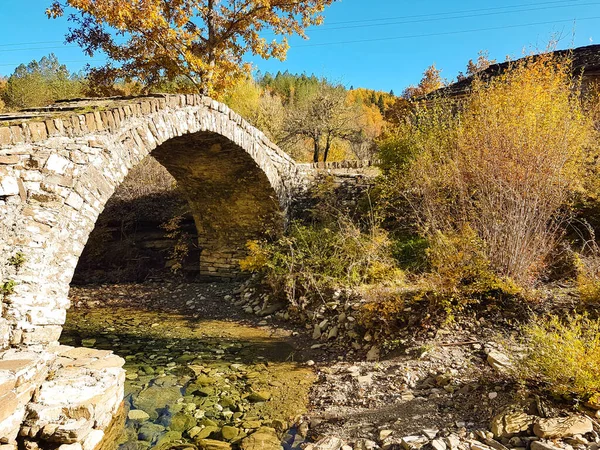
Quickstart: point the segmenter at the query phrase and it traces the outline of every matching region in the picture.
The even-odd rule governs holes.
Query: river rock
[[[593,423],[588,417],[574,415],[573,416],[548,419],[539,419],[534,426],[534,432],[536,436],[543,438],[555,438],[570,437],[576,435],[582,435],[593,431]]]
[[[314,447],[314,450],[340,450],[345,443],[343,440],[335,436],[329,436],[324,438],[323,438],[317,442]]]
[[[312,336],[313,340],[316,340],[320,339],[322,332],[321,334],[321,330],[318,324],[315,324]]]
[[[527,431],[533,424],[536,418],[523,412],[510,408],[508,410],[499,414],[492,419],[491,426],[491,430],[495,437],[500,438],[505,437],[509,438],[521,432]]]
[[[262,423],[261,421],[255,420],[250,420],[242,423],[242,427],[245,429],[257,429],[261,427]]]
[[[154,449],[159,450],[167,450],[173,447],[175,442],[181,440],[182,436],[181,432],[169,431],[159,438]]]
[[[271,397],[271,393],[267,391],[257,391],[259,392],[254,392],[252,393],[247,397],[248,401],[255,403],[268,401]]]
[[[368,352],[366,356],[366,360],[369,361],[378,361],[380,358],[380,351],[378,347],[376,346],[372,346],[370,350]]]
[[[205,375],[200,375],[194,380],[194,384],[196,384],[202,387],[203,387],[215,384],[216,380],[215,379]]]
[[[239,429],[235,427],[231,426],[224,426],[221,430],[222,438],[228,441],[234,440],[239,434]]]
[[[447,447],[445,442],[441,439],[434,439],[431,443],[432,448],[435,450],[446,450]]]
[[[368,439],[362,438],[358,438],[360,439],[357,439],[354,446],[354,450],[373,450],[379,448],[379,447],[376,442]]]
[[[128,419],[132,421],[139,422],[143,422],[149,420],[150,416],[149,414],[142,410],[130,410],[128,414]]]
[[[197,445],[204,450],[231,450],[231,444],[221,441],[210,439],[204,439],[197,441]]]
[[[220,433],[220,428],[217,426],[207,426],[204,428],[195,435],[194,438],[197,442],[200,440],[217,437]]]
[[[174,431],[178,431],[182,432],[190,429],[196,425],[196,421],[195,418],[187,414],[179,412],[173,416],[169,425],[169,428]]]
[[[138,433],[138,440],[152,442],[166,429],[162,425],[151,423],[145,423],[139,428]]]
[[[133,398],[132,403],[135,408],[147,412],[152,420],[156,420],[158,418],[160,410],[164,409],[169,405],[175,404],[180,397],[181,399],[181,389],[175,386],[169,387],[154,386],[154,385],[141,391],[138,395]]]
[[[490,349],[487,356],[487,362],[495,369],[499,372],[503,373],[508,371],[512,368],[512,364],[509,357],[505,354],[499,351],[494,349]]]
[[[240,446],[242,450],[281,450],[281,443],[274,429],[266,427],[260,427],[258,430],[242,440]]]

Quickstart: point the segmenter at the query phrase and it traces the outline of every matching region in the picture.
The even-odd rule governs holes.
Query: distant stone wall
[[[380,175],[380,170],[374,161],[366,160],[346,161],[321,163],[299,164],[299,167],[308,183],[307,188],[297,193],[292,203],[289,215],[292,219],[307,220],[307,215],[317,204],[320,200],[324,189],[330,189],[332,197],[331,201],[335,203],[339,210],[352,214],[362,206],[357,203],[362,199],[368,198],[369,191],[374,187],[376,178]]]

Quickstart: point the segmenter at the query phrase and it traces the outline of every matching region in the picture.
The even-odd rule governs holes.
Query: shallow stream
[[[129,305],[101,305],[91,308],[71,309],[61,340],[65,344],[111,350],[125,359],[126,376],[124,420],[118,421],[111,433],[112,439],[104,448],[135,449],[193,449],[224,450],[241,447],[245,450],[276,448],[279,438],[288,449],[299,446],[302,437],[289,429],[296,417],[306,411],[310,386],[314,380],[313,372],[305,364],[301,364],[288,334],[234,320],[215,320],[173,312],[133,307]]]

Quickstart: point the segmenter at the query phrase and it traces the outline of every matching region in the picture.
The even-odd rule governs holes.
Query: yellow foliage
[[[524,330],[527,353],[519,363],[519,376],[530,382],[541,383],[547,390],[556,395],[569,397],[584,402],[589,401],[592,397],[600,395],[600,322],[583,316],[577,316],[563,321],[554,316],[547,319],[536,321],[526,326]]]
[[[577,270],[576,284],[581,300],[587,303],[600,303],[600,255],[597,250],[590,255],[585,256],[581,255],[575,255],[575,263]]]
[[[197,89],[208,95],[219,98],[241,76],[249,74],[250,66],[242,61],[245,55],[251,54],[266,58],[284,59],[289,48],[287,36],[296,34],[305,37],[305,27],[322,24],[322,12],[334,0],[307,0],[291,2],[287,0],[248,0],[243,2],[202,0],[169,1],[105,0],[54,0],[47,11],[48,17],[61,17],[68,6],[77,10],[83,15],[72,17],[77,26],[67,35],[67,41],[79,43],[89,55],[102,50],[112,61],[97,72],[112,77],[136,77],[148,85],[158,83],[162,78],[173,79],[178,76],[188,77]],[[267,41],[259,32],[269,28],[282,39]]]
[[[491,264],[491,269],[502,277],[509,277],[522,284],[532,284],[546,267],[546,260],[560,236],[561,209],[568,205],[577,191],[581,190],[587,173],[585,164],[594,148],[591,144],[594,133],[591,120],[585,116],[580,97],[573,85],[570,61],[543,55],[514,63],[503,73],[489,81],[475,79],[471,94],[459,104],[443,99],[417,109],[414,122],[401,129],[407,134],[398,149],[410,157],[410,167],[402,172],[408,197],[426,234],[458,232],[466,225],[484,242],[482,251]]]
[[[436,68],[435,64],[433,64],[424,71],[422,78],[417,86],[408,86],[403,93],[403,97],[410,99],[417,98],[428,94],[441,88],[445,85],[445,82],[441,76],[441,70]]]
[[[7,86],[7,80],[4,78],[0,77],[0,112],[2,112],[6,106],[5,103],[2,98],[6,90]]]
[[[357,317],[359,324],[368,329],[395,331],[394,325],[403,317],[406,305],[405,298],[407,292],[403,286],[393,286],[375,285],[361,290],[361,295],[366,301],[360,310]]]
[[[367,232],[362,230],[346,216],[341,216],[330,224],[314,224],[309,226],[294,223],[290,226],[287,235],[272,243],[251,241],[246,244],[250,255],[241,261],[240,265],[243,270],[262,274],[263,278],[275,294],[285,295],[290,302],[295,303],[301,297],[320,297],[323,291],[344,287],[354,287],[370,284],[396,284],[404,279],[404,275],[397,267],[391,255],[391,243],[386,233],[375,225]]]
[[[236,112],[266,134],[272,141],[278,141],[281,137],[286,112],[280,98],[271,94],[263,89],[250,77],[244,77],[236,81],[228,92],[224,99],[225,103]]]
[[[246,245],[248,252],[248,256],[239,262],[241,270],[249,272],[258,272],[262,270],[267,266],[268,262],[268,251],[259,241],[253,240],[247,242]]]
[[[501,293],[511,296],[518,295],[521,291],[510,279],[498,277],[493,271],[484,250],[485,244],[470,227],[465,226],[461,231],[444,234],[438,230],[430,238],[429,247],[426,251],[431,266],[432,272],[429,276],[429,280],[436,291],[444,295],[451,295],[457,293],[471,296],[480,294]]]
[[[356,157],[352,151],[349,144],[343,141],[334,141],[331,145],[328,155],[327,161],[343,161],[347,160],[356,159]]]

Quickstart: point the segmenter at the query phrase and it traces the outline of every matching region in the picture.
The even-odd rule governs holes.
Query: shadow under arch
[[[234,279],[240,274],[239,261],[247,255],[246,243],[251,240],[267,237],[283,229],[284,217],[276,193],[265,174],[248,153],[244,152],[236,145],[222,136],[211,132],[198,132],[169,140],[154,150],[151,155],[159,161],[176,180],[188,203],[197,229],[200,252],[200,276],[205,279]]]

